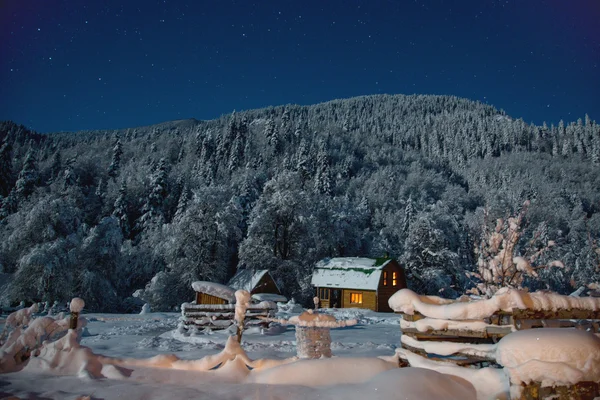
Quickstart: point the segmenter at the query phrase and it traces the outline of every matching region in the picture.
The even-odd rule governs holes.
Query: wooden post
[[[69,325],[69,329],[76,329],[78,324],[78,319],[80,312],[83,310],[85,303],[81,298],[74,297],[69,304],[69,306],[71,314]]]
[[[69,325],[69,329],[77,329],[78,320],[79,312],[71,312],[70,320]]]
[[[244,326],[244,320],[246,315],[246,311],[249,304],[251,295],[248,291],[242,290],[238,290],[234,293],[236,298],[235,313],[236,331],[238,343],[241,343]]]

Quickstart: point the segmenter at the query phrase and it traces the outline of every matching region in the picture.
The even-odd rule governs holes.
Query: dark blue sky
[[[600,121],[600,0],[362,0],[233,1],[115,0],[0,0],[0,119],[11,119],[42,132],[131,127],[184,118],[210,119],[237,110],[292,103],[311,104],[338,98],[377,93],[399,93],[450,94],[487,102],[531,123],[570,121],[587,114]]]

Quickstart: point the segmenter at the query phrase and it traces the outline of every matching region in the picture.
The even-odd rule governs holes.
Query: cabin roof
[[[345,257],[343,258],[327,258],[320,261],[316,264],[312,277],[311,284],[316,287],[346,288],[350,289],[377,290],[381,275],[382,270],[392,259],[377,259],[354,257]]]
[[[251,293],[257,286],[261,279],[268,273],[268,269],[260,270],[242,269],[237,272],[231,279],[227,285],[236,290],[246,290]]]
[[[196,292],[203,293],[223,299],[224,299],[230,302],[235,302],[235,290],[230,287],[217,283],[205,281],[196,281],[192,283],[192,287]]]

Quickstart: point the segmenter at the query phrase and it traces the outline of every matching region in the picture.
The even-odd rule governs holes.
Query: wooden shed
[[[230,280],[227,285],[235,290],[247,290],[252,295],[260,293],[269,293],[281,295],[281,293],[274,280],[268,270],[262,270],[240,269]]]
[[[197,281],[192,283],[192,287],[196,293],[196,304],[218,305],[221,304],[233,304],[236,302],[235,295],[235,290],[227,286],[213,282],[203,281]]]
[[[397,261],[389,258],[376,259],[352,257],[344,258],[327,258],[316,264],[312,277],[312,284],[315,288],[320,301],[320,308],[365,308],[380,312],[392,312],[387,300],[397,291],[406,287],[406,280],[404,270]]]

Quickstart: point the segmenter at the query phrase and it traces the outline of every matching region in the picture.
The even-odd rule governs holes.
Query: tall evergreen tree
[[[119,191],[117,199],[115,200],[113,213],[112,214],[118,221],[120,227],[124,238],[128,238],[130,234],[130,224],[128,216],[128,207],[129,209],[127,198],[127,189],[125,181],[122,181]]]
[[[0,148],[0,196],[5,197],[10,193],[12,186],[13,179],[12,174],[12,157],[11,153],[12,147],[6,139]]]
[[[120,139],[118,139],[113,147],[113,151],[111,163],[108,169],[108,176],[115,180],[118,174],[120,168],[121,162],[121,157],[123,153],[122,146]]]
[[[167,166],[165,158],[161,158],[152,179],[151,190],[147,200],[142,209],[142,214],[138,221],[138,230],[140,231],[152,225],[161,225],[165,222],[164,213],[164,206],[165,200],[168,195],[167,178]]]
[[[26,199],[34,190],[38,180],[38,173],[37,164],[35,159],[33,147],[30,147],[26,154],[24,162],[15,185],[16,196],[20,199]]]
[[[324,194],[330,195],[332,191],[332,186],[330,173],[329,158],[325,144],[325,143],[322,139],[319,143],[319,148],[317,156],[317,168],[315,176],[314,187],[316,192]]]

